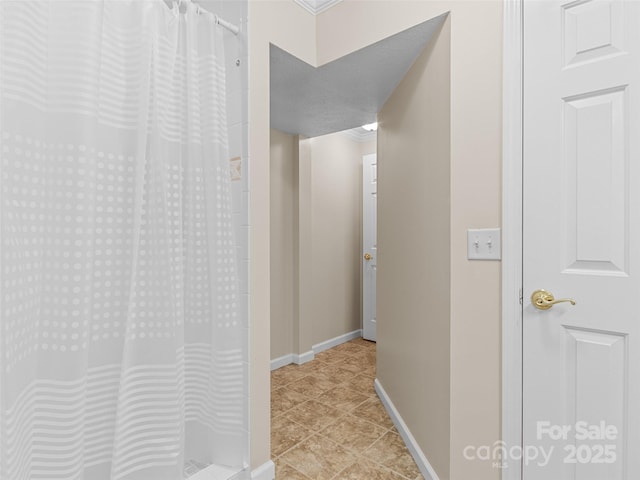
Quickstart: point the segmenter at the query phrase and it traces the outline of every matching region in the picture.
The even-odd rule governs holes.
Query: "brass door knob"
[[[576,305],[576,301],[572,299],[568,298],[562,299],[555,299],[552,293],[549,292],[542,289],[540,289],[533,292],[531,296],[531,302],[535,308],[542,310],[548,310],[554,305],[558,303],[568,302],[572,305]]]
[[[372,259],[373,258],[371,254],[367,253],[364,254],[364,259],[368,261]]]

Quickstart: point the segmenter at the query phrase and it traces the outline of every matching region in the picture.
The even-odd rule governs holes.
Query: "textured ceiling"
[[[270,56],[271,66],[270,80],[271,100],[271,126],[284,132],[312,137],[344,130],[376,121],[377,113],[404,76],[447,15],[442,15],[413,27],[331,62],[316,68],[271,44]]]

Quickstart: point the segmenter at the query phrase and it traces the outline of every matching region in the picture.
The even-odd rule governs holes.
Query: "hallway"
[[[373,384],[376,373],[376,344],[360,338],[340,345],[317,355],[314,360],[302,365],[288,365],[271,372],[271,454],[276,466],[276,479],[281,480],[384,480],[422,480],[422,476],[375,392]]]

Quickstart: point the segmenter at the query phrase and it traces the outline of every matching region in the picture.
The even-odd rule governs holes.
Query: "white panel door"
[[[541,1],[524,1],[524,127],[523,404],[524,480],[640,480],[640,34],[640,2],[615,0]],[[537,289],[546,289],[557,298],[572,297],[577,303],[558,303],[545,310],[534,307],[530,295]]]
[[[376,241],[377,229],[377,165],[376,154],[363,156],[363,249],[362,253],[363,291],[363,338],[374,341],[376,340],[376,279],[377,245]]]

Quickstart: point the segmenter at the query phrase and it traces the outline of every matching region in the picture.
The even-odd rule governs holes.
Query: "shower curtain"
[[[239,318],[235,248],[232,231],[226,125],[223,32],[212,17],[188,2],[169,8],[162,0],[0,1],[0,479],[5,480],[104,480],[174,480],[183,478],[185,464],[242,466],[245,447],[245,374],[243,325]]]

